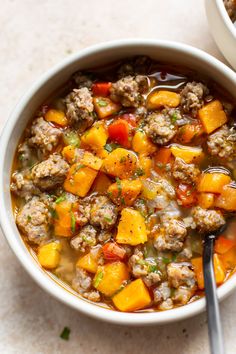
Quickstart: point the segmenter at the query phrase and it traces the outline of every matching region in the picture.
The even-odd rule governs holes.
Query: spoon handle
[[[205,237],[205,242],[203,254],[203,263],[204,275],[205,291],[207,311],[208,323],[208,331],[210,342],[211,350],[211,354],[224,354],[224,350],[223,337],[220,318],[219,304],[218,302],[214,272],[213,263],[213,258],[215,235],[209,235]]]

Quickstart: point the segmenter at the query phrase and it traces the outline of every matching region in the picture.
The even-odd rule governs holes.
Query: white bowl
[[[205,299],[203,298],[185,306],[162,312],[126,313],[117,312],[97,305],[82,298],[67,286],[59,283],[48,273],[43,270],[24,244],[16,226],[13,215],[9,187],[12,162],[18,141],[28,121],[41,103],[57,88],[67,81],[71,74],[77,70],[92,67],[122,58],[135,55],[149,55],[154,59],[172,64],[181,64],[212,78],[236,96],[236,74],[224,64],[204,52],[189,46],[179,43],[163,41],[130,39],[98,44],[69,57],[41,77],[39,81],[31,87],[29,91],[25,94],[16,107],[7,122],[2,134],[0,144],[0,198],[1,202],[0,213],[0,221],[2,230],[10,246],[21,263],[27,271],[38,284],[49,293],[66,304],[86,314],[102,320],[125,325],[136,325],[159,324],[176,321],[195,315],[205,309]],[[218,289],[218,295],[221,300],[236,287],[236,274]]]
[[[236,28],[230,18],[228,14],[224,5],[223,0],[205,0],[205,7],[211,33],[215,41],[222,53],[236,71]]]

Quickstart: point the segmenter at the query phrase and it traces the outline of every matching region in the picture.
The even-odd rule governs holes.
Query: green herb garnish
[[[20,162],[24,161],[24,157],[25,158],[23,153],[21,154],[19,154],[18,157],[19,161],[22,161]]]
[[[175,113],[172,114],[171,119],[172,124],[175,124],[178,118],[177,115],[176,111]]]
[[[94,287],[97,288],[103,278],[103,272],[101,271],[99,272],[98,273],[95,277],[94,280]]]
[[[60,338],[64,340],[69,340],[70,332],[71,332],[69,328],[68,327],[64,327],[64,328],[60,335]]]
[[[58,204],[65,200],[66,199],[66,195],[64,194],[62,195],[56,199],[55,203]]]
[[[71,216],[71,231],[74,233],[75,232],[76,222],[75,216],[73,212],[72,211],[70,212]]]
[[[137,177],[138,175],[139,177],[144,175],[145,173],[143,169],[142,168],[138,168],[135,173]]]
[[[158,268],[157,265],[150,265],[148,268],[148,272],[150,273],[154,273],[158,272]]]
[[[126,157],[124,156],[120,158],[120,163],[125,163],[126,161]]]
[[[116,180],[118,191],[118,197],[120,197],[122,193],[122,188],[121,181],[117,176]]]
[[[115,149],[119,147],[120,147],[120,145],[115,143],[111,143],[109,144],[105,144],[104,149],[108,152],[110,153],[111,152]]]
[[[107,216],[104,216],[104,220],[106,220],[108,222],[112,222],[112,218]]]
[[[162,261],[164,264],[168,264],[172,261],[170,259],[166,257],[162,257]]]
[[[58,219],[59,218],[57,213],[55,209],[50,208],[49,211],[51,215],[52,218],[54,219]]]
[[[99,99],[98,101],[98,105],[101,107],[106,107],[108,104],[108,102],[102,99]]]
[[[29,214],[27,217],[27,221],[30,222],[32,218]]]

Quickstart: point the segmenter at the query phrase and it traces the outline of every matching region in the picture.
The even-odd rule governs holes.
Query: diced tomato
[[[179,184],[177,188],[176,187],[176,192],[179,203],[181,205],[184,207],[189,207],[197,203],[197,192],[191,186],[184,184]]]
[[[216,240],[215,245],[215,252],[220,253],[218,254],[223,254],[229,251],[229,250],[235,246],[235,242],[232,240],[228,239],[223,236],[221,236]]]
[[[130,147],[129,132],[130,134],[129,126],[128,122],[126,120],[122,119],[118,119],[108,127],[108,130],[109,138],[113,141],[125,147]]]
[[[103,96],[105,97],[109,95],[110,93],[111,82],[97,82],[99,83],[94,83],[92,86],[92,91],[95,96]]]
[[[105,259],[111,261],[123,260],[125,258],[126,252],[124,248],[114,243],[109,242],[104,245],[102,249],[103,249],[103,254]]]
[[[137,125],[136,116],[134,114],[130,113],[126,113],[121,115],[120,114],[119,118],[125,120],[129,123],[131,127],[135,128]]]

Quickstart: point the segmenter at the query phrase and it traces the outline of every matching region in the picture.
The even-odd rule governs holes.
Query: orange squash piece
[[[198,198],[198,203],[201,208],[206,209],[212,208],[214,205],[214,201],[215,195],[212,193],[199,193]]]
[[[129,284],[126,287],[113,297],[113,302],[117,309],[123,312],[128,312],[135,311],[148,307],[151,303],[151,298],[147,288],[141,279],[138,279],[133,281]]]
[[[85,197],[89,191],[96,177],[98,172],[95,170],[89,167],[85,167],[79,163],[75,163],[77,164],[72,165],[69,171],[66,179],[64,183],[64,189],[68,192],[76,195],[80,197]]]
[[[108,194],[111,200],[115,203],[119,205],[124,205],[131,206],[134,202],[140,193],[141,192],[142,184],[140,180],[121,180],[114,183],[108,188]]]
[[[209,134],[223,125],[227,122],[227,118],[226,114],[223,109],[221,102],[217,100],[214,100],[199,110],[198,114],[201,121],[203,125],[205,131]]]
[[[225,279],[226,274],[224,266],[221,260],[218,255],[215,252],[213,260],[214,266],[215,276],[216,284],[219,285],[223,283]],[[202,261],[203,263],[202,257],[198,257],[191,260],[194,270],[198,285],[199,289],[204,289],[204,281],[203,266]]]
[[[225,185],[222,190],[221,194],[216,198],[215,203],[215,207],[221,208],[228,211],[236,211],[236,188],[231,185]]]
[[[225,238],[224,236],[221,236],[217,238],[215,242],[215,252],[219,254],[223,254],[228,252],[231,248],[235,246],[235,242],[233,240]],[[236,264],[236,259],[235,262]]]
[[[120,111],[121,107],[119,104],[113,102],[110,98],[106,97],[94,97],[93,101],[95,110],[99,118],[102,119],[106,118]]]
[[[76,264],[76,268],[77,267],[81,268],[91,273],[96,273],[97,271],[98,265],[97,260],[90,252],[85,255],[79,258],[79,259]]]
[[[105,194],[112,183],[108,176],[104,173],[103,172],[99,172],[93,184],[92,189],[93,192],[96,192],[100,194]]]
[[[227,175],[222,173],[204,173],[200,176],[198,184],[197,189],[200,192],[219,193],[223,192],[222,191],[223,187],[231,182],[231,178]]]
[[[234,247],[233,247],[226,252],[226,253],[219,255],[221,261],[225,269],[230,270],[234,269],[236,266],[236,248]]]
[[[152,93],[148,98],[147,107],[149,109],[156,109],[161,107],[166,106],[174,108],[180,105],[180,94],[170,91],[164,90],[160,90],[160,91]]]
[[[55,205],[55,210],[57,218],[55,218],[54,223],[54,232],[56,236],[70,237],[73,235],[72,228],[72,212],[76,211],[78,207],[77,203],[73,203],[73,206],[70,201],[66,200],[65,200]]]
[[[134,152],[128,150],[123,148],[118,148],[114,150],[103,160],[103,171],[111,175],[122,179],[126,179],[132,176],[135,172],[138,167],[138,159]]]
[[[95,288],[105,295],[110,297],[110,296],[114,295],[115,292],[119,290],[123,283],[129,279],[129,272],[127,267],[123,262],[117,261],[116,262],[108,263],[103,266],[98,267],[98,269],[93,281],[93,284]]]
[[[154,153],[157,149],[157,146],[152,143],[151,141],[144,132],[140,131],[137,131],[134,136],[132,142],[132,148],[136,153],[141,154],[144,156],[150,155]]]
[[[66,117],[64,112],[59,110],[54,109],[50,109],[46,112],[45,117],[45,119],[46,121],[54,123],[62,127],[64,127],[68,125],[68,121]]]

